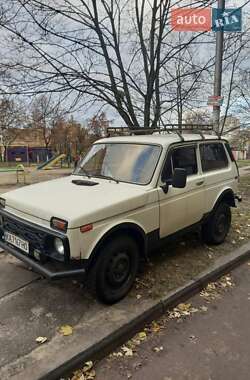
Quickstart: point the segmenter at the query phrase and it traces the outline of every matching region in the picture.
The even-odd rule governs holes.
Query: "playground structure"
[[[20,175],[22,172],[23,176],[23,182],[25,185],[26,181],[26,175],[24,166],[21,164],[20,164],[15,167],[4,168],[0,168],[0,173],[5,173],[16,172],[16,176],[17,184],[20,183]]]
[[[49,170],[53,169],[53,166],[57,164],[66,158],[66,154],[57,154],[50,159],[43,163],[37,166],[37,169],[40,170]]]

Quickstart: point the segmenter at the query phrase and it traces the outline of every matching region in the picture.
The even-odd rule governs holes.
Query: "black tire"
[[[113,304],[125,297],[133,285],[138,270],[139,260],[139,251],[138,246],[132,238],[126,235],[120,235],[109,241],[101,247],[98,253],[98,258],[89,274],[89,284],[92,290],[100,301],[106,304]]]
[[[202,238],[205,243],[211,244],[218,245],[224,242],[227,235],[230,229],[231,223],[231,210],[229,205],[225,203],[220,203],[212,213],[208,220],[202,227]]]

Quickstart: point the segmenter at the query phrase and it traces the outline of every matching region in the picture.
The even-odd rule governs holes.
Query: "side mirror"
[[[187,173],[186,169],[180,168],[176,168],[174,171],[172,179],[172,186],[175,188],[185,188],[187,179]]]

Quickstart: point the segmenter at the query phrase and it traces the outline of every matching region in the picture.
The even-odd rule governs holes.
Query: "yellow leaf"
[[[67,336],[72,335],[73,331],[72,327],[69,325],[64,325],[60,327],[59,331],[63,336]]]
[[[146,339],[147,335],[145,332],[140,332],[138,335],[140,340],[142,340]]]
[[[92,369],[93,367],[93,362],[92,361],[88,361],[84,364],[83,371],[84,373]]]
[[[184,311],[188,311],[190,309],[191,305],[190,303],[184,304],[186,303],[180,303],[177,307],[179,310]]]
[[[152,331],[156,333],[160,331],[160,326],[155,322],[153,322],[152,325]]]
[[[85,376],[85,379],[88,380],[92,380],[96,377],[96,373],[94,369],[92,369],[92,370],[88,372]]]
[[[47,341],[47,337],[44,337],[40,336],[36,338],[36,342],[40,344],[42,344],[46,342]]]

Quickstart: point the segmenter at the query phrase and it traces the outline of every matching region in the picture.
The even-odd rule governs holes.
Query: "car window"
[[[173,174],[174,169],[178,168],[182,168],[187,170],[187,175],[192,175],[197,174],[198,171],[196,153],[196,148],[193,146],[185,146],[187,147],[182,147],[174,149],[169,155],[162,173],[162,180],[164,181],[171,178]]]
[[[224,168],[228,166],[228,161],[226,153],[223,144],[219,143],[207,143],[209,144],[204,144],[200,145],[201,163],[203,172],[205,172]]]

